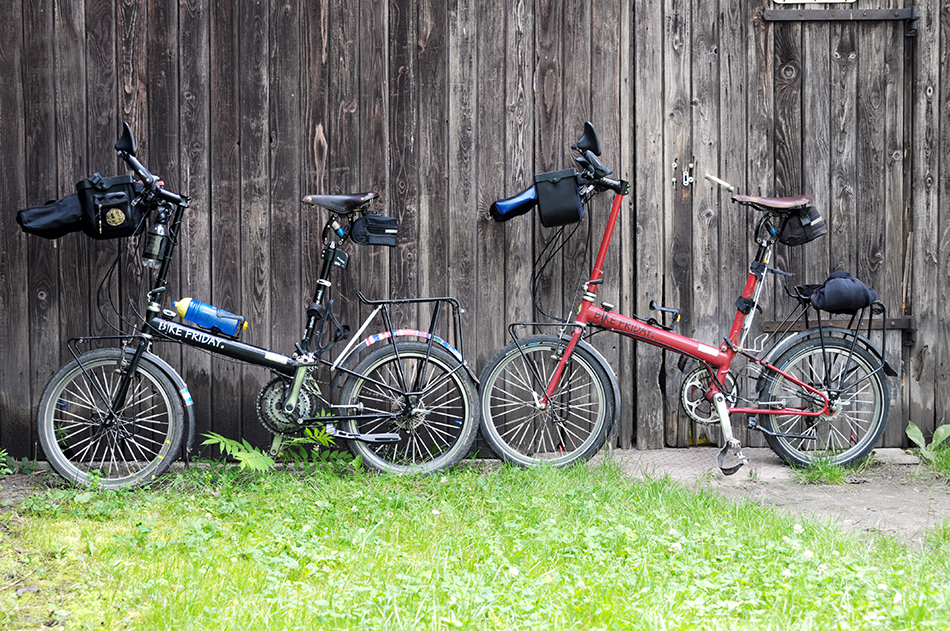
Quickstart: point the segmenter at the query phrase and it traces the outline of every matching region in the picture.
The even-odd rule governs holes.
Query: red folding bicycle
[[[884,359],[884,332],[880,349],[871,341],[872,319],[881,316],[886,324],[886,309],[873,290],[844,272],[837,272],[823,284],[785,288],[796,304],[776,333],[749,339],[767,275],[792,276],[770,265],[776,241],[792,246],[804,244],[827,232],[819,212],[810,205],[811,197],[769,198],[734,194],[731,201],[762,213],[751,236],[758,247],[728,335],[718,344],[705,343],[674,332],[680,311],[651,303],[651,309],[660,311],[660,319],[622,315],[609,304],[595,305],[597,288],[603,282],[606,253],[630,183],[609,177],[613,172],[599,161],[600,143],[592,124],[586,122],[583,136],[573,147],[578,168],[536,175],[534,185],[519,195],[493,204],[490,213],[496,221],[505,221],[537,208],[544,227],[563,227],[580,220],[589,201],[600,192],[613,191],[613,203],[593,269],[570,310],[577,313],[571,322],[516,322],[508,327],[513,341],[491,359],[480,376],[481,433],[491,448],[505,462],[526,466],[545,463],[560,467],[593,456],[602,446],[621,413],[618,382],[606,359],[583,338],[594,329],[608,330],[681,355],[681,371],[693,360],[695,367],[685,376],[679,398],[688,417],[700,424],[719,424],[723,438],[717,461],[724,474],[732,474],[748,462],[732,430],[733,415],[746,415],[748,427],[762,431],[770,447],[789,464],[803,466],[822,461],[845,466],[868,456],[887,425],[890,398],[885,377],[897,375]],[[833,326],[821,312],[851,315],[848,326]],[[555,334],[516,335],[520,329],[556,328]],[[707,174],[708,179],[735,192],[734,186]],[[804,331],[793,333],[799,322],[804,322]],[[867,334],[861,333],[867,315]]]

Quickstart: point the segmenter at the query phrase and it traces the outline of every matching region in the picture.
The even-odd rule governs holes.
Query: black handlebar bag
[[[535,186],[537,193],[537,202],[540,219],[543,226],[547,228],[563,226],[580,221],[584,213],[584,207],[578,191],[577,171],[571,168],[563,170],[535,175]]]
[[[133,236],[141,233],[145,227],[145,213],[142,208],[145,205],[136,203],[137,196],[142,190],[142,184],[134,181],[133,177],[129,175],[103,177],[98,173],[76,184],[77,194],[83,213],[82,229],[87,236],[101,240]]]

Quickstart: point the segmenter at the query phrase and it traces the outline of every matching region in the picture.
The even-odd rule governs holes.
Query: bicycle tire
[[[360,415],[379,413],[374,418],[344,421],[346,431],[363,434],[395,432],[403,438],[399,443],[380,444],[349,440],[348,447],[353,454],[361,457],[364,464],[377,471],[396,474],[433,473],[451,468],[467,456],[475,440],[478,424],[478,399],[475,385],[468,372],[455,357],[441,347],[418,342],[404,341],[378,348],[359,362],[342,386],[340,401],[342,405],[360,406]],[[424,367],[424,383],[415,383]],[[410,396],[406,391],[419,393]]]
[[[560,467],[590,458],[601,449],[613,424],[616,405],[612,383],[601,363],[586,349],[579,345],[575,347],[569,364],[550,404],[543,409],[535,402],[540,400],[566,343],[555,336],[536,335],[506,346],[491,359],[480,377],[482,415],[481,420],[482,436],[496,455],[507,463],[528,467],[543,464]],[[539,384],[534,377],[535,371],[544,384]]]
[[[765,434],[769,446],[788,463],[797,466],[807,466],[820,462],[843,466],[858,462],[869,454],[885,430],[889,411],[889,392],[880,370],[874,371],[880,362],[858,343],[851,355],[851,338],[824,338],[812,338],[795,345],[782,353],[774,364],[778,369],[823,392],[831,401],[832,411],[817,418],[793,414],[776,415],[762,414],[759,422],[767,431],[815,437],[809,439]],[[760,397],[760,407],[782,404],[787,407],[820,409],[819,404],[805,394],[804,389],[774,371],[767,371],[762,375],[763,385]],[[832,387],[823,384],[825,375],[832,376]]]
[[[48,382],[38,405],[37,426],[39,441],[51,467],[65,479],[75,484],[93,484],[104,489],[130,488],[151,482],[166,472],[180,452],[184,423],[184,412],[179,393],[164,372],[148,359],[142,358],[137,367],[125,404],[114,421],[110,418],[109,407],[100,392],[110,403],[122,377],[120,365],[131,356],[118,348],[89,351],[61,367]]]

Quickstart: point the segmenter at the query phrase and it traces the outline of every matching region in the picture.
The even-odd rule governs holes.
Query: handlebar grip
[[[155,185],[158,179],[150,173],[135,157],[125,152],[119,152],[119,154],[128,165],[135,173],[142,182],[148,187]]]
[[[537,194],[535,186],[532,186],[516,196],[494,202],[489,209],[489,214],[495,222],[505,222],[512,218],[525,214],[537,205]]]

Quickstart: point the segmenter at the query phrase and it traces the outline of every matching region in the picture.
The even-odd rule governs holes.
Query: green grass
[[[832,464],[826,461],[818,461],[806,467],[791,467],[793,476],[800,484],[843,484],[846,479],[848,470],[843,466]]]
[[[610,463],[597,469],[464,471],[429,477],[276,473],[266,476],[219,470],[170,475],[162,487],[129,492],[51,491],[0,512],[0,628],[36,628],[51,621],[69,628],[298,629],[329,628],[418,629],[718,629],[941,628],[950,617],[950,527],[934,530],[923,552],[914,552],[885,537],[843,533],[823,523],[797,520],[776,511],[684,489],[665,479],[640,482],[628,480]]]
[[[943,445],[934,452],[934,459],[932,466],[935,471],[946,479],[950,479],[950,445]]]

